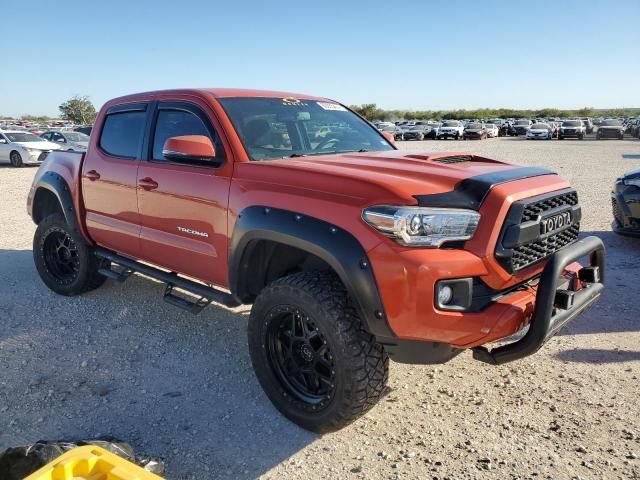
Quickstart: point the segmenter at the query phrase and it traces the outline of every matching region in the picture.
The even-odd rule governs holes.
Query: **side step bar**
[[[182,277],[173,272],[168,272],[136,261],[102,248],[95,248],[95,256],[120,266],[119,271],[108,267],[99,268],[99,274],[123,283],[135,271],[160,281],[166,284],[165,292],[163,297],[166,302],[195,314],[198,313],[212,302],[232,308],[241,305],[231,294]],[[175,287],[200,298],[195,302],[174,294]]]

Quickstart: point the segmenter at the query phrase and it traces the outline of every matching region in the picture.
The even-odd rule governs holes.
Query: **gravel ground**
[[[472,478],[607,478],[640,478],[640,401],[640,331],[638,266],[640,259],[640,241],[611,234],[609,190],[615,177],[640,165],[640,141],[552,141],[530,142],[510,137],[473,142],[433,141],[400,143],[405,150],[463,149],[520,164],[547,166],[561,173],[578,189],[583,207],[583,232],[600,236],[608,247],[607,291],[600,303],[565,329],[533,358],[494,368],[474,361],[465,353],[444,366],[430,367],[391,364],[390,394],[364,418],[338,433],[320,437],[302,430],[279,415],[262,392],[252,372],[245,340],[247,311],[209,308],[196,317],[161,302],[162,285],[137,276],[120,285],[108,280],[102,288],[81,297],[63,298],[47,290],[36,275],[30,249],[34,227],[25,211],[25,199],[35,169],[0,168],[0,190],[3,202],[0,218],[0,336],[0,450],[42,439],[65,439],[112,435],[131,443],[137,453],[163,457],[167,463],[167,479],[242,478]]]

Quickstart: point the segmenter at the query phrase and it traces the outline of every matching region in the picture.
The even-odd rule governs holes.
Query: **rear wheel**
[[[42,280],[50,289],[59,294],[69,296],[77,295],[98,288],[106,279],[97,272],[103,262],[96,257],[77,231],[69,226],[62,214],[57,213],[44,218],[37,227],[33,242],[33,254],[36,268]]]
[[[340,280],[331,272],[309,271],[290,275],[273,282],[262,291],[255,301],[249,321],[248,332],[249,351],[256,375],[265,392],[276,408],[286,417],[303,428],[319,433],[336,431],[354,421],[375,405],[383,395],[388,377],[388,357],[382,346],[363,327]]]
[[[12,151],[10,154],[10,162],[12,166],[17,167],[22,167],[23,165],[22,157],[21,157],[20,153],[16,151]]]

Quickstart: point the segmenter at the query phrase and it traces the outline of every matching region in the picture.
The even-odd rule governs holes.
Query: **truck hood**
[[[416,204],[415,195],[435,194],[451,191],[464,179],[498,171],[518,168],[505,163],[476,156],[466,152],[436,152],[408,155],[406,151],[385,151],[379,152],[353,153],[295,158],[237,164],[236,179],[266,183],[281,191],[287,190],[307,197],[320,195],[337,197],[354,204],[369,204],[391,202],[402,202],[406,204]]]

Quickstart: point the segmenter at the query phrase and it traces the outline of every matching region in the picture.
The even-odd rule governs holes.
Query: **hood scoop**
[[[447,164],[451,164],[469,162],[473,161],[473,155],[453,155],[451,156],[446,156],[434,158],[432,161]]]

